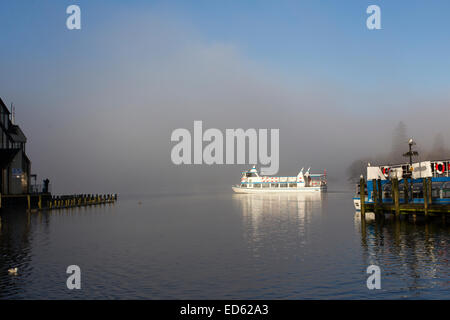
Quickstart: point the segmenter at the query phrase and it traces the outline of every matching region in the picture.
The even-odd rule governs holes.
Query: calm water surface
[[[50,299],[111,298],[130,299],[221,299],[228,298],[251,299],[398,299],[403,298],[450,299],[449,249],[450,227],[439,221],[428,223],[391,220],[362,222],[355,214],[350,193],[330,193],[322,195],[241,195],[228,193],[149,197],[123,197],[114,205],[63,210],[30,214],[24,211],[1,212],[0,245],[0,298]],[[73,264],[79,265],[82,271],[82,289],[70,291],[66,287],[66,267]],[[382,275],[382,290],[368,290],[366,268],[372,264],[380,265]],[[20,268],[17,276],[8,275],[7,269],[13,266]]]

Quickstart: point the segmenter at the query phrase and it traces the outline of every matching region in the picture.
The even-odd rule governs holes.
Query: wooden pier
[[[105,194],[101,195],[97,194],[64,195],[58,196],[53,196],[47,192],[42,194],[5,195],[0,194],[0,210],[2,207],[7,208],[21,207],[30,210],[48,210],[57,209],[78,207],[98,205],[111,203],[115,203],[117,200],[117,194]]]
[[[413,203],[410,197],[408,179],[402,179],[403,187],[402,193],[399,188],[399,179],[395,178],[391,179],[391,190],[392,202],[383,202],[383,191],[381,185],[381,180],[375,179],[371,181],[372,185],[372,202],[367,204],[366,196],[367,196],[365,179],[361,176],[360,183],[360,190],[359,188],[360,198],[361,216],[364,217],[366,212],[374,212],[375,216],[386,213],[392,213],[397,217],[404,215],[412,215],[416,218],[416,215],[421,215],[427,218],[432,217],[441,216],[445,221],[445,217],[450,214],[450,204],[445,204],[433,203],[432,198],[432,185],[431,178],[423,178],[423,203]]]

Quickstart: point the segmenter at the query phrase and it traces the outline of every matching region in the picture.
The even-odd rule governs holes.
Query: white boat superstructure
[[[257,193],[280,192],[321,192],[326,191],[327,187],[326,175],[326,171],[322,174],[311,174],[309,169],[304,173],[303,167],[297,176],[283,177],[265,176],[261,176],[254,165],[253,168],[247,171],[242,172],[241,184],[232,187],[233,191],[237,193]]]

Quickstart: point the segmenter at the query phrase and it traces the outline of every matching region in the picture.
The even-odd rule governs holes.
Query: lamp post
[[[408,142],[409,147],[409,151],[403,154],[404,157],[409,157],[409,166],[404,178],[405,180],[404,182],[405,190],[406,193],[406,189],[411,189],[408,191],[412,193],[412,184],[413,183],[409,184],[409,188],[406,188],[405,182],[406,184],[407,179],[412,177],[412,157],[414,156],[418,156],[419,154],[417,151],[413,150],[412,151],[412,146],[417,144],[412,140],[414,139],[410,138]],[[409,197],[409,196],[407,197],[408,199]],[[406,194],[405,197],[406,198]]]
[[[404,157],[409,157],[410,167],[412,167],[412,157],[414,156],[418,156],[418,152],[417,151],[413,151],[412,148],[413,145],[417,145],[416,144],[411,137],[408,142],[409,147],[409,151],[408,152],[403,154]]]

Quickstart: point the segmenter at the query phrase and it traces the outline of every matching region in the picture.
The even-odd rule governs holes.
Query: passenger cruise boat
[[[310,168],[304,174],[303,167],[297,176],[285,177],[261,176],[254,165],[253,168],[247,171],[242,172],[241,184],[232,187],[233,191],[237,193],[255,193],[278,192],[321,192],[326,191],[327,187],[326,176],[326,171],[322,174],[310,174]]]
[[[394,165],[372,166],[367,166],[367,186],[365,190],[365,203],[374,204],[374,196],[372,180],[381,180],[382,198],[382,203],[393,203],[391,179],[396,177],[399,181],[399,202],[403,204],[405,195],[404,184],[405,178],[409,185],[408,195],[409,203],[424,203],[423,182],[423,178],[431,178],[432,184],[432,203],[437,204],[450,204],[450,160],[437,160],[435,161],[424,161],[410,164],[408,163]],[[360,212],[360,186],[358,185],[355,197],[353,198],[355,209]]]

